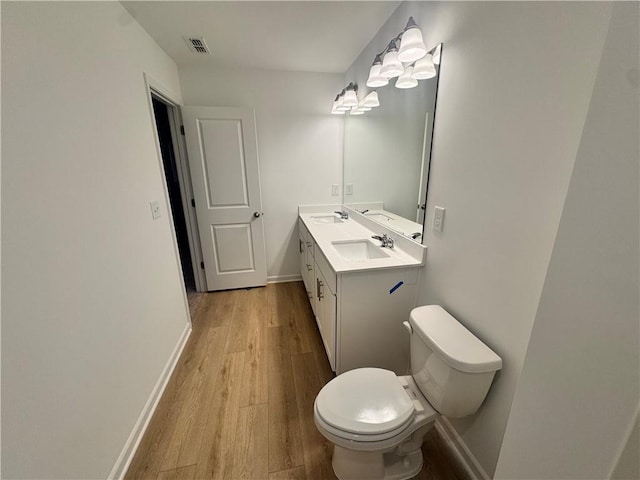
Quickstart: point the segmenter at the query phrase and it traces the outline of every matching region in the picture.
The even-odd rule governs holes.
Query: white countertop
[[[369,270],[411,267],[418,267],[424,264],[426,246],[405,243],[411,241],[392,231],[382,227],[372,230],[359,221],[359,215],[350,213],[350,218],[340,223],[317,223],[313,217],[332,215],[339,216],[332,211],[340,209],[331,207],[326,209],[315,207],[311,209],[301,207],[299,216],[335,272],[342,273]],[[362,260],[348,259],[340,255],[332,243],[345,241],[364,240],[371,242],[376,248],[380,248],[379,241],[371,238],[372,235],[379,235],[384,233],[394,239],[396,245],[392,248],[381,248],[389,257]]]

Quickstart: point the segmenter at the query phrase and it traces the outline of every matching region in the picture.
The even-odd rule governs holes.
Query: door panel
[[[196,206],[196,214],[201,239],[208,291],[266,285],[266,261],[256,135],[253,110],[243,108],[201,107],[182,107],[186,141]]]
[[[254,256],[252,251],[251,232],[251,224],[240,224],[238,225],[224,225],[212,226],[213,238],[218,269],[218,273],[223,274],[251,271],[255,269]]]

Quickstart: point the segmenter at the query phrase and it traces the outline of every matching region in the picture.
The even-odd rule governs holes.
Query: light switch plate
[[[442,232],[443,228],[445,209],[442,207],[434,206],[434,215],[432,227],[432,231]]]
[[[339,184],[332,184],[332,196],[338,196],[339,194]]]
[[[348,195],[353,195],[353,184],[346,184],[345,187],[345,194]]]
[[[155,220],[161,217],[160,209],[160,205],[158,201],[151,201],[150,204],[152,214],[152,218]]]

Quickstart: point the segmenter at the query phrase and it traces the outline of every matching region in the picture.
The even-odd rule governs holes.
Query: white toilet
[[[340,375],[325,385],[316,398],[314,408],[314,419],[319,432],[334,444],[332,464],[337,477],[341,480],[390,479],[399,480],[411,478],[419,473],[422,467],[421,446],[425,435],[440,413],[449,417],[462,417],[475,413],[485,398],[496,371],[502,367],[502,359],[458,322],[439,305],[417,307],[411,311],[409,322],[403,322],[410,331],[411,376],[396,376],[392,371],[376,368],[363,368],[352,370]]]

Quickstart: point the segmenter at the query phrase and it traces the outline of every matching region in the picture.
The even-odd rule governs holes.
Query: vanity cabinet
[[[299,242],[299,266],[303,282],[314,314],[316,313],[315,296],[314,294],[315,290],[314,284],[315,280],[313,252],[314,248],[313,239],[303,224],[299,221],[299,232],[298,236]]]
[[[407,374],[409,365],[409,336],[402,323],[408,320],[410,311],[417,305],[417,293],[418,267],[405,267],[336,272],[301,219],[299,222],[300,271],[332,370],[339,374],[356,368],[373,367],[389,369],[400,375]]]

